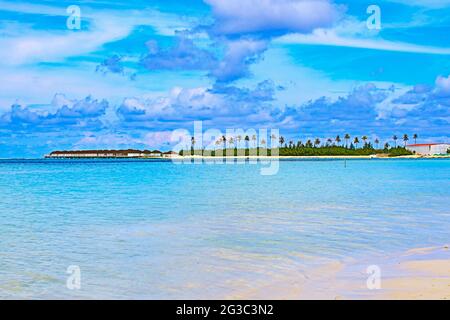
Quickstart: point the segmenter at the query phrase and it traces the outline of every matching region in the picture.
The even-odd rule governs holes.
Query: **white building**
[[[173,151],[168,151],[170,152],[164,152],[163,155],[164,158],[175,158],[179,156],[179,154]]]
[[[161,152],[156,150],[154,151],[150,151],[146,150],[142,151],[138,150],[129,149],[127,150],[96,150],[74,151],[54,151],[48,155],[46,155],[46,158],[132,158],[155,157],[162,157]]]
[[[416,154],[421,155],[430,155],[447,154],[447,150],[449,150],[450,148],[450,144],[444,143],[430,143],[428,144],[416,144],[408,145],[407,144],[406,149]]]
[[[145,155],[144,153],[134,152],[130,153],[127,153],[127,156],[133,158],[144,157]]]

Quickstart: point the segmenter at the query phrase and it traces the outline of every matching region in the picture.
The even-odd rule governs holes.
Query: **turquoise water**
[[[261,176],[259,165],[177,165],[169,161],[49,160],[0,160],[0,298],[149,298],[220,298],[230,296],[241,290],[252,289],[281,274],[310,268],[322,258],[340,260],[397,254],[407,249],[448,243],[450,236],[450,160],[362,160],[342,161],[281,161],[278,175]],[[78,291],[66,288],[67,268],[72,265],[79,266],[81,273],[81,286]]]

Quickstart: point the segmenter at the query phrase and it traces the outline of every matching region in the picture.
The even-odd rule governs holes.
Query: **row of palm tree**
[[[349,141],[351,141],[351,137],[350,134],[345,134],[343,139],[345,140],[345,144],[341,145],[342,139],[338,134],[334,139],[328,138],[323,146],[339,146],[347,148],[349,147]],[[322,142],[318,137],[313,141],[309,140],[304,144],[298,140],[297,147],[301,146],[310,147],[316,147],[321,146]],[[285,138],[281,136],[279,140],[280,145],[286,147],[291,148],[295,148],[294,141],[290,140],[289,143],[286,143]],[[368,137],[364,135],[360,138],[364,143],[364,147],[373,146],[370,142]],[[357,147],[361,142],[359,137],[354,137],[351,143]],[[409,137],[407,133],[403,135],[404,146],[406,147]],[[396,148],[398,139],[397,135],[393,135],[392,139],[394,143],[394,147]],[[380,140],[377,138],[375,138],[374,143],[377,149],[379,148]],[[390,145],[387,141],[384,146],[385,150],[386,149],[390,148]],[[413,138],[417,144],[418,134],[414,134]]]
[[[240,135],[228,137],[224,135],[215,140],[215,145],[218,147],[223,146],[223,148],[229,147],[233,147],[237,148],[241,143],[241,141],[245,141],[246,148],[248,149],[251,141],[256,148],[257,135],[245,135],[244,137]],[[343,138],[345,140],[345,144],[341,144],[342,138],[338,134],[334,139],[328,138],[323,146],[327,147],[332,146],[338,146],[348,148],[352,137],[350,134],[345,134]],[[358,147],[362,140],[364,143],[364,147],[373,147],[368,137],[365,135],[360,138],[358,137],[354,137],[350,145]],[[301,141],[297,141],[297,147],[319,147],[323,142],[318,138],[313,141],[308,139],[304,145]],[[283,136],[279,136],[279,145],[286,148],[294,148],[296,147],[293,140],[287,142]],[[394,148],[397,148],[398,135],[393,135],[392,137]],[[408,134],[404,134],[402,138],[405,148],[409,139]],[[195,150],[196,141],[194,137],[191,137],[191,149]],[[379,149],[380,140],[376,137],[373,142],[376,146],[376,149]],[[265,147],[267,143],[266,139],[261,139],[260,144],[261,147]],[[417,143],[418,135],[414,133],[413,138],[416,144]],[[389,149],[390,145],[387,141],[384,145],[384,149]],[[277,139],[277,135],[271,135],[272,142]]]
[[[254,146],[256,146],[257,137],[256,135],[248,136],[250,135],[245,135],[244,137],[240,135],[234,136],[236,137],[230,136],[228,137],[224,135],[215,140],[214,144],[218,147],[222,146],[226,149],[226,146],[233,147],[233,146],[237,147],[241,145],[241,141],[245,141],[246,148],[249,148],[250,142],[251,140]],[[195,147],[196,142],[195,137],[191,137],[191,148],[194,149]],[[261,139],[259,144],[263,147],[268,143],[265,139]],[[277,136],[273,135],[271,135],[271,139],[273,140],[277,139]]]

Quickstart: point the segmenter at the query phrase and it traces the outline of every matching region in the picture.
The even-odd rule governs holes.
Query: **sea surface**
[[[280,161],[278,174],[269,176],[261,175],[261,164],[176,164],[170,161],[123,160],[0,160],[0,298],[66,299],[99,298],[183,299],[245,297],[245,292],[253,292],[286,274],[306,274],[325,261],[341,261],[392,256],[409,249],[448,243],[450,238],[450,160],[319,160]]]

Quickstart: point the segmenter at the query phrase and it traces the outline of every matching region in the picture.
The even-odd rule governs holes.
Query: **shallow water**
[[[168,161],[60,160],[0,160],[0,298],[218,298],[236,296],[239,292],[259,287],[283,274],[304,273],[325,261],[392,255],[411,248],[438,245],[450,242],[450,160],[390,160],[362,160],[340,161],[281,161],[278,174],[271,176],[260,175],[260,165],[245,164],[223,165],[178,165]],[[66,286],[67,268],[72,265],[79,266],[81,273],[81,290],[69,290]]]

